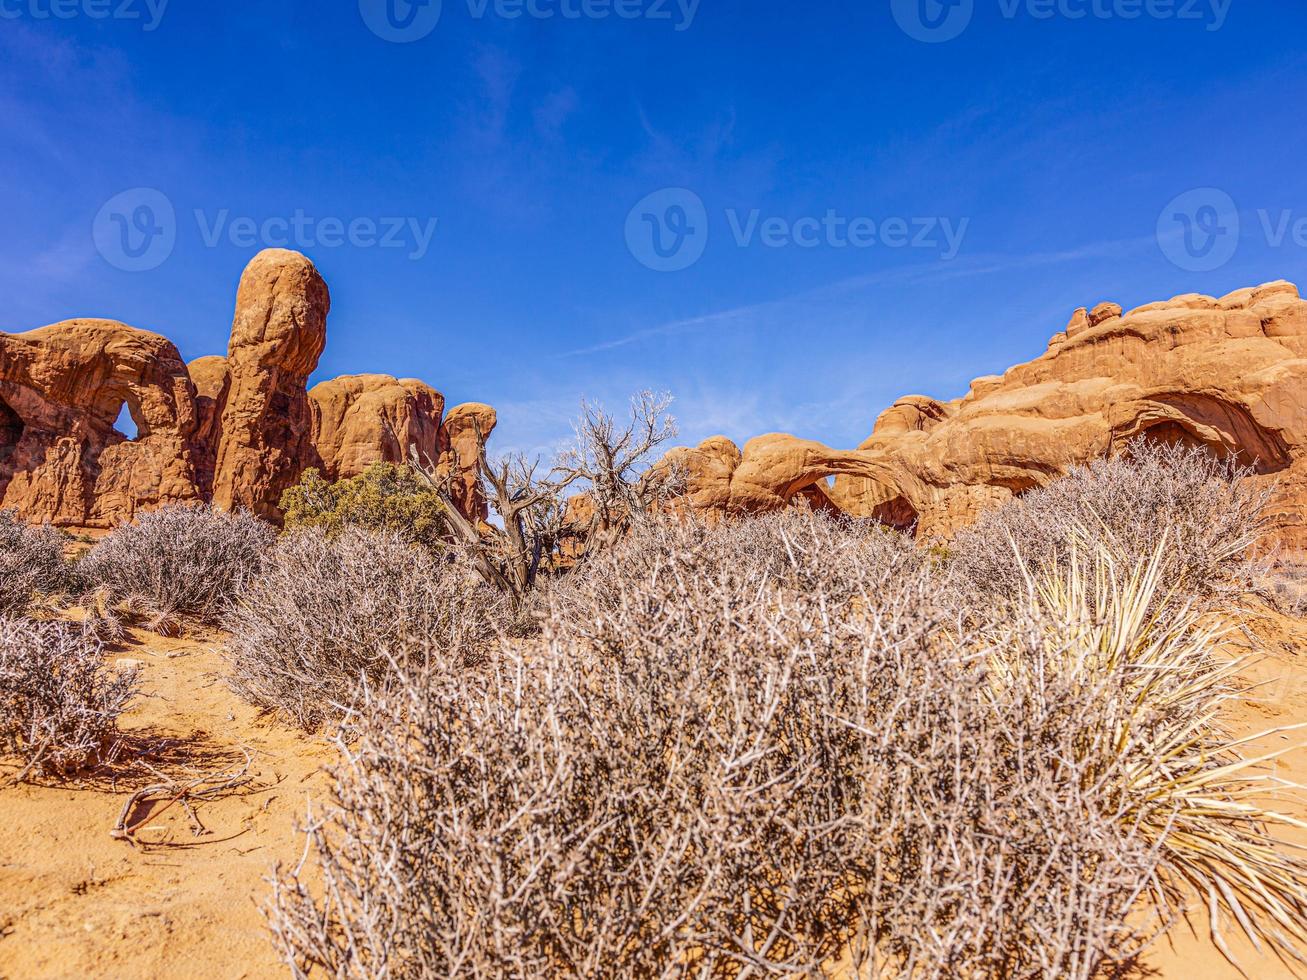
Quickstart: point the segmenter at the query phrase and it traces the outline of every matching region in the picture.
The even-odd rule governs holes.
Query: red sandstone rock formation
[[[228,387],[221,417],[221,434],[214,471],[212,499],[216,506],[226,509],[246,507],[258,515],[276,519],[280,493],[296,483],[306,466],[317,462],[311,439],[312,417],[305,385],[324,348],[330,300],[328,288],[311,262],[300,253],[271,248],[258,254],[241,277],[227,359]]]
[[[166,338],[111,321],[76,320],[17,335],[0,334],[0,508],[15,508],[28,519],[70,526],[110,527],[143,510],[174,502],[209,500],[224,508],[244,507],[277,521],[280,495],[310,467],[320,467],[331,480],[357,475],[374,461],[405,461],[411,446],[454,478],[455,496],[472,519],[488,516],[479,488],[473,419],[487,438],[495,426],[495,410],[483,405],[460,406],[442,425],[443,395],[423,383],[377,375],[348,376],[319,384],[310,396],[305,386],[324,348],[330,299],[327,286],[307,257],[287,250],[268,250],[255,257],[241,278],[227,357],[202,357],[186,366]],[[113,427],[125,403],[140,433],[128,440]]]
[[[186,368],[174,346],[161,336],[107,320],[73,320],[14,335],[0,334],[0,508],[14,508],[32,521],[105,528],[130,517],[136,510],[200,498],[190,447],[196,424],[193,390]],[[113,428],[125,404],[139,432],[133,441]]]
[[[478,432],[481,440],[488,440],[497,423],[497,412],[490,406],[477,403],[466,403],[450,410],[441,429],[438,474],[445,476],[453,473],[451,496],[458,510],[470,519],[483,521],[488,518],[488,505],[481,488],[478,454]]]
[[[689,494],[694,505],[737,512],[773,509],[812,487],[847,512],[881,519],[931,535],[944,535],[1016,494],[1048,482],[1075,463],[1117,451],[1136,438],[1200,445],[1255,468],[1261,479],[1280,478],[1283,487],[1274,508],[1289,544],[1307,547],[1307,306],[1291,283],[1276,282],[1216,298],[1192,294],[1124,313],[1114,303],[1076,311],[1065,331],[1054,336],[1045,355],[997,376],[977,379],[965,397],[947,403],[917,395],[899,400],[879,418],[871,437],[855,451],[841,451],[779,434],[749,441],[735,465],[726,440],[714,440],[682,455],[690,475]],[[836,475],[835,487],[823,487],[826,476]]]
[[[218,449],[221,438],[221,423],[229,382],[226,357],[221,356],[205,356],[190,362],[187,367],[194,386],[197,421],[193,444],[197,481],[206,499],[211,496]]]
[[[933,535],[946,534],[986,509],[1055,477],[1072,464],[1121,449],[1136,438],[1200,445],[1255,468],[1259,478],[1282,481],[1273,510],[1290,545],[1307,546],[1307,306],[1290,283],[1277,282],[1216,298],[1191,294],[1124,313],[1111,302],[1077,310],[1037,360],[973,382],[966,397],[947,402],[911,395],[890,406],[860,448],[846,452],[778,433],[753,439],[741,450],[722,436],[668,455],[688,476],[686,504],[699,510],[735,513],[775,509],[796,498]],[[487,438],[497,422],[493,408],[474,404],[455,407],[442,422],[443,396],[422,383],[375,375],[347,376],[304,390],[324,346],[329,291],[307,257],[271,249],[254,258],[241,280],[228,357],[200,358],[187,368],[166,338],[107,320],[75,320],[16,335],[0,334],[0,507],[16,508],[30,520],[103,528],[165,503],[209,499],[224,507],[244,506],[276,520],[279,495],[313,465],[333,479],[355,475],[376,460],[401,461],[411,445],[453,478],[455,498],[471,519],[488,516],[477,473],[477,428]],[[139,429],[132,441],[113,428],[125,404]]]
[[[385,375],[350,375],[319,383],[309,393],[313,416],[312,441],[321,460],[324,477],[330,480],[346,479],[360,474],[375,462],[399,463],[408,460],[410,447],[416,447],[420,459],[436,462],[440,455],[441,420],[444,406],[444,396],[422,382],[411,379],[399,380]]]

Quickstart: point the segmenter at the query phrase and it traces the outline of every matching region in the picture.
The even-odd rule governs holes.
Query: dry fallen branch
[[[150,767],[152,771],[165,781],[136,790],[125,802],[117,822],[110,832],[112,838],[126,841],[134,847],[143,844],[134,835],[141,823],[130,824],[132,812],[139,805],[159,799],[167,799],[165,806],[151,812],[145,819],[153,819],[176,803],[181,805],[191,822],[193,836],[200,837],[210,833],[200,821],[193,807],[194,803],[217,798],[247,785],[253,780],[249,773],[254,757],[248,749],[241,747],[245,762],[239,769],[197,776],[189,781],[180,781]]]

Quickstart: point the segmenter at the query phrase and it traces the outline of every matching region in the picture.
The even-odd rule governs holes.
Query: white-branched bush
[[[722,522],[709,527],[692,518],[650,520],[613,546],[589,556],[588,561],[552,589],[549,598],[556,627],[565,623],[584,633],[599,613],[610,613],[632,600],[631,584],[673,575],[688,578],[709,574],[721,581],[725,593],[727,584],[738,580],[741,591],[756,587],[760,577],[766,584],[802,593],[820,591],[828,601],[841,603],[923,568],[927,558],[907,537],[870,520],[833,519],[799,506],[749,519]]]
[[[414,666],[406,659],[410,651],[432,649],[451,662],[473,660],[498,624],[502,600],[463,564],[441,558],[398,533],[348,527],[331,536],[321,529],[298,530],[283,537],[268,555],[260,573],[223,620],[231,635],[227,656],[236,692],[257,706],[282,713],[309,730],[345,712],[363,684],[383,690],[397,669]]]
[[[60,590],[66,586],[67,566],[63,557],[63,541],[60,533],[50,527],[35,528],[27,525],[12,511],[0,511],[0,614],[24,612],[38,593]]]
[[[67,775],[111,758],[117,739],[117,719],[136,693],[136,677],[133,671],[115,670],[106,664],[99,641],[79,626],[61,622],[38,622],[23,618],[0,616],[0,753],[19,762],[23,776],[31,773]]]
[[[992,598],[1019,595],[1024,585],[1021,561],[1059,554],[1064,562],[1077,538],[1098,541],[1123,566],[1150,560],[1165,536],[1167,545],[1160,558],[1163,589],[1177,587],[1198,594],[1238,592],[1251,586],[1257,572],[1245,558],[1268,528],[1262,513],[1271,490],[1250,486],[1247,471],[1202,449],[1140,441],[1131,445],[1129,454],[1098,459],[983,516],[976,524],[959,532],[949,547],[958,576],[980,595]]]
[[[664,976],[812,975],[838,966],[868,976],[1089,978],[1129,962],[1151,931],[1135,911],[1151,894],[1163,924],[1193,889],[1279,949],[1306,938],[1307,864],[1266,847],[1265,827],[1280,821],[1248,799],[1259,778],[1211,720],[1230,693],[1230,674],[1192,610],[1162,592],[1166,541],[1139,565],[1123,565],[1110,544],[1030,560],[1008,604],[976,603],[950,585],[949,569],[921,559],[882,530],[795,513],[707,528],[686,524],[648,524],[551,595],[556,605],[538,642],[509,644],[472,666],[423,651],[387,690],[370,692],[342,736],[334,805],[310,824],[311,864],[279,873],[269,917],[284,959],[298,976]]]
[[[168,630],[183,616],[214,623],[255,573],[276,535],[270,526],[247,512],[225,513],[206,506],[175,505],[138,516],[133,523],[122,525],[98,542],[78,565],[79,574],[90,588],[104,590],[113,602],[128,602],[150,613],[154,627]]]

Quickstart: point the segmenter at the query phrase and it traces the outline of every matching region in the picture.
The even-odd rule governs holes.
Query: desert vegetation
[[[24,613],[38,594],[58,591],[66,585],[67,568],[63,556],[63,537],[51,527],[30,527],[12,511],[0,511],[0,614]]]
[[[13,778],[17,782],[30,775],[69,775],[112,759],[117,743],[117,720],[136,692],[135,671],[109,666],[97,637],[76,624],[0,616],[0,754],[19,762],[20,768]]]
[[[1307,564],[1291,560],[1278,560],[1266,572],[1267,591],[1276,607],[1287,615],[1298,617],[1307,616]]]
[[[1216,593],[1230,596],[1254,588],[1263,570],[1251,550],[1268,527],[1259,516],[1271,496],[1268,486],[1254,487],[1247,479],[1253,471],[1199,448],[1142,441],[1131,446],[1128,454],[1100,458],[1071,469],[1068,474],[1009,502],[958,533],[948,547],[954,565],[972,588],[991,598],[1020,594],[1032,558],[1054,558],[1066,567],[1077,544],[1092,544],[1106,551],[1120,567],[1135,567],[1157,555],[1161,592],[1178,589],[1195,599],[1209,599]],[[1168,545],[1158,553],[1164,536]]]
[[[286,529],[319,528],[332,536],[348,527],[388,532],[430,547],[436,547],[449,538],[449,530],[446,507],[440,496],[409,466],[378,462],[356,477],[329,482],[315,469],[307,470],[298,484],[285,492],[280,500]]]
[[[234,600],[244,584],[256,574],[263,556],[276,535],[270,525],[245,512],[225,513],[206,506],[173,505],[139,516],[133,523],[121,525],[95,545],[77,565],[78,575],[89,590],[101,589],[110,603],[125,603],[149,614],[151,627],[160,632],[175,631],[182,616],[204,623],[213,623]]]
[[[385,691],[396,674],[416,668],[412,655],[433,656],[453,670],[469,663],[496,633],[502,599],[455,556],[445,560],[398,532],[347,526],[334,535],[321,528],[290,530],[269,553],[260,572],[222,622],[229,635],[228,656],[234,688],[252,704],[278,712],[309,730],[348,711],[358,690]]]
[[[337,746],[330,798],[307,811],[303,859],[276,869],[265,912],[277,952],[293,976],[744,976],[1099,977],[1120,974],[1187,909],[1205,906],[1220,948],[1234,929],[1291,960],[1307,943],[1307,863],[1280,836],[1293,820],[1263,806],[1267,788],[1284,789],[1220,723],[1225,705],[1242,694],[1225,639],[1261,571],[1250,550],[1265,530],[1262,494],[1247,490],[1244,472],[1193,449],[1140,446],[1017,498],[947,544],[928,547],[878,522],[820,515],[801,504],[779,513],[704,521],[674,504],[678,476],[652,463],[652,452],[675,431],[661,398],[638,396],[626,422],[587,408],[573,449],[552,466],[480,457],[484,493],[500,520],[476,525],[459,515],[434,467],[375,467],[342,487],[312,475],[287,495],[293,517],[279,536],[249,515],[170,507],[117,530],[69,569],[48,531],[1,528],[45,563],[6,566],[0,585],[20,609],[52,583],[77,582],[103,606],[149,609],[152,624],[189,620],[222,626],[229,684],[246,701]],[[84,623],[0,617],[0,747],[29,774],[78,772],[112,757],[117,718],[137,690],[134,672],[109,667],[95,630],[95,602]],[[1272,598],[1293,613],[1294,596],[1272,587]]]
[[[929,551],[876,523],[829,519],[801,510],[704,526],[687,517],[639,519],[539,596],[539,636],[481,642],[478,657],[419,634],[391,635],[390,682],[359,689],[340,730],[333,805],[310,814],[307,861],[279,872],[268,915],[282,957],[295,975],[374,976],[808,975],[845,969],[864,975],[1095,977],[1122,970],[1193,901],[1287,956],[1306,939],[1307,863],[1270,843],[1283,818],[1254,802],[1268,778],[1217,722],[1240,665],[1222,654],[1221,602],[1246,579],[1245,551],[1261,530],[1257,499],[1240,491],[1239,474],[1189,451],[1141,450],[1133,459],[1094,465],[1015,503],[953,549]]]

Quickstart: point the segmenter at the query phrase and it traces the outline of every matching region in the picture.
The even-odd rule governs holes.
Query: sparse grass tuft
[[[1281,560],[1268,569],[1263,584],[1263,589],[1280,613],[1298,618],[1307,618],[1307,564],[1295,561]]]

